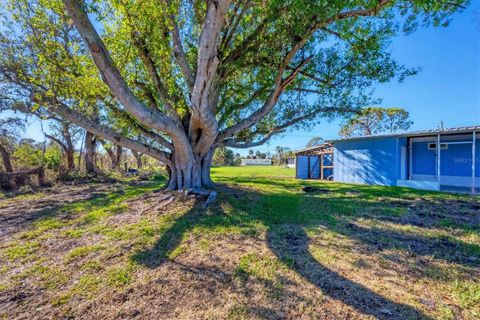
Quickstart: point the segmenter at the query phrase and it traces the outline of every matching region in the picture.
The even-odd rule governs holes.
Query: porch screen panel
[[[472,173],[472,144],[449,144],[447,149],[441,149],[441,176],[448,176],[471,177]]]

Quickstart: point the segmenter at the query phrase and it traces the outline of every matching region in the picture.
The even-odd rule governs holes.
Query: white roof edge
[[[386,138],[401,137],[424,136],[440,134],[466,133],[477,131],[480,133],[480,125],[473,126],[452,128],[436,129],[432,130],[421,130],[409,132],[386,134],[372,135],[343,138],[328,140],[327,142],[333,143],[337,142],[346,141],[361,140],[365,139]]]

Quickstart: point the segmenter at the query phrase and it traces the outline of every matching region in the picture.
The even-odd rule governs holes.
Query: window
[[[436,150],[437,148],[437,144],[435,143],[428,143],[428,150]],[[440,149],[443,150],[448,149],[448,144],[444,143],[440,143]]]

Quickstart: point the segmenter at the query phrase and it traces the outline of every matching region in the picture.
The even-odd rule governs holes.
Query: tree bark
[[[96,175],[97,173],[97,168],[95,162],[96,144],[97,140],[95,136],[87,130],[85,137],[85,157],[84,155],[85,161],[85,169],[88,174]]]
[[[116,170],[120,171],[121,169],[120,162],[121,164],[121,158],[123,151],[122,147],[118,145],[117,144],[115,150],[116,148],[115,154],[114,161],[112,164],[113,168]]]
[[[66,147],[65,151],[67,163],[67,167],[69,171],[74,171],[75,169],[75,161],[74,156],[75,150],[71,135],[69,130],[70,128],[69,124],[67,122],[63,122],[62,127],[62,135],[64,139]]]
[[[10,158],[10,154],[6,148],[1,144],[0,145],[0,154],[2,158],[3,164],[6,172],[13,172],[13,169]]]
[[[140,170],[143,166],[143,162],[142,160],[143,154],[138,152],[134,150],[132,150],[132,153],[136,160],[138,170],[139,168]]]
[[[74,171],[75,169],[75,163],[74,154],[74,150],[68,150],[66,153],[67,167],[68,171]]]
[[[100,143],[102,144],[108,155],[110,159],[110,168],[111,170],[115,170],[119,172],[121,171],[121,165],[120,167],[122,152],[123,154],[123,148],[119,145],[115,145],[114,148],[107,144],[104,140],[100,139]]]
[[[193,192],[200,191],[214,187],[210,175],[210,170],[215,147],[214,146],[203,156],[198,156],[194,154],[189,157],[175,158],[172,165],[166,167],[169,175],[169,179],[168,188],[174,190],[178,190],[182,189],[187,190],[192,190]]]

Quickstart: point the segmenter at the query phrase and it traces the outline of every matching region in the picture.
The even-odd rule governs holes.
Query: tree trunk
[[[123,148],[119,145],[115,145],[115,152],[114,149],[108,144],[107,144],[105,140],[101,139],[100,138],[100,143],[102,144],[110,159],[110,170],[115,170],[119,172],[121,171],[121,164],[120,166],[121,161],[121,157],[123,152]]]
[[[70,129],[70,125],[66,122],[62,122],[62,133],[65,143],[66,148],[65,149],[67,164],[68,171],[74,171],[75,169],[75,158],[74,160],[75,149],[69,129]]]
[[[74,171],[75,169],[75,163],[74,154],[74,150],[68,150],[66,153],[67,167],[68,171]]]
[[[13,169],[10,158],[10,155],[7,149],[1,144],[0,145],[0,152],[5,170],[7,172],[13,172]]]
[[[66,157],[68,171],[72,171],[75,170],[74,155],[75,150],[70,136],[69,134],[67,135],[66,136],[64,132],[62,134],[64,138],[65,142],[62,141],[50,135],[46,134],[44,135],[47,137],[58,144],[62,149],[62,150]]]
[[[183,152],[184,157],[177,157],[173,159],[173,166],[167,166],[167,171],[169,175],[168,189],[177,190],[183,189],[185,190],[200,191],[214,187],[210,175],[210,171],[215,147],[212,147],[204,156],[200,157],[193,154],[186,157],[187,152]]]
[[[143,154],[138,152],[134,150],[132,150],[132,153],[136,160],[138,170],[139,168],[140,170],[143,166],[143,162],[142,160]]]
[[[97,140],[95,136],[91,133],[87,131],[85,137],[85,168],[87,173],[90,174],[95,175],[97,174],[97,170],[95,162],[96,144]]]
[[[117,145],[116,144],[116,149],[114,157],[112,160],[112,165],[113,169],[118,170],[116,171],[121,171],[121,165],[120,167],[121,162],[121,158],[123,150],[121,146]]]

